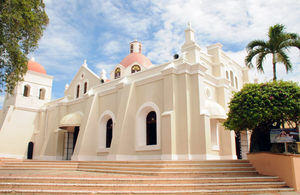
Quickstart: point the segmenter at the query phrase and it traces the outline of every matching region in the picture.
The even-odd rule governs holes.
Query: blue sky
[[[35,60],[44,66],[48,74],[54,76],[52,97],[55,99],[63,96],[65,84],[70,82],[86,58],[89,68],[99,75],[102,67],[109,73],[129,52],[129,43],[135,39],[143,43],[143,52],[155,65],[171,60],[174,53],[179,53],[184,40],[184,30],[189,20],[196,34],[196,40],[204,52],[208,45],[218,42],[223,44],[223,49],[235,60],[244,66],[243,60],[246,53],[244,49],[247,43],[255,39],[266,39],[268,27],[277,23],[285,24],[288,32],[300,33],[300,0],[225,0],[174,0],[170,1],[160,0],[133,0],[129,1],[113,0],[45,0],[46,9],[50,22],[39,44],[39,48],[28,57],[35,57]],[[278,77],[287,80],[300,81],[300,52],[294,49],[290,53],[294,67],[294,71],[287,75],[281,65],[278,65]],[[262,80],[268,80],[272,78],[271,62],[267,60],[265,66],[265,75],[258,74],[252,70],[250,74],[252,79],[256,75]]]

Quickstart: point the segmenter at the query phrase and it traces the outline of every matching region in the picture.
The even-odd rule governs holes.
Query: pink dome
[[[29,70],[43,74],[47,74],[46,71],[43,66],[36,62],[32,60],[29,60],[27,66],[28,66],[28,70]]]
[[[151,61],[145,56],[143,54],[139,53],[131,53],[123,59],[120,63],[122,65],[126,68],[134,63],[137,63],[146,67],[148,67],[152,65]]]

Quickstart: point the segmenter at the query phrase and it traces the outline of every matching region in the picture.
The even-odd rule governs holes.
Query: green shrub
[[[300,109],[300,88],[297,83],[289,81],[274,81],[272,82],[257,84],[246,84],[241,91],[235,93],[229,105],[229,111],[227,120],[223,124],[226,129],[238,131],[252,130],[251,144],[250,151],[263,151],[270,150],[270,139],[269,137],[270,129],[275,128],[284,127],[284,125],[288,125],[289,127],[298,128],[300,116],[299,117]]]

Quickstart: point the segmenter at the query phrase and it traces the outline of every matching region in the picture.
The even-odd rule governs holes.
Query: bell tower
[[[188,25],[185,31],[185,41],[181,48],[181,51],[184,55],[187,61],[192,64],[199,63],[200,59],[200,52],[201,48],[197,44],[195,41],[195,35],[194,31],[191,26],[191,24],[192,23],[188,22]]]
[[[191,24],[192,23],[188,22],[188,26],[186,30],[185,31],[185,44],[195,43],[193,42],[195,42],[195,38],[194,31],[191,26]]]
[[[134,40],[134,41],[130,43],[130,53],[141,53],[142,51],[142,46],[141,42],[139,42],[136,40]]]

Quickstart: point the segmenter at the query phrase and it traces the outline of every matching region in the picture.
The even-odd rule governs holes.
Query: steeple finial
[[[65,89],[66,91],[69,87],[69,84],[67,83],[66,82]]]
[[[85,59],[83,64],[82,65],[82,66],[87,67],[87,60]]]
[[[107,80],[106,73],[105,69],[102,69],[100,77],[100,79],[104,81],[105,82]]]
[[[188,21],[188,28],[191,29],[191,23],[192,22]]]
[[[186,30],[185,31],[185,43],[193,43],[195,42],[195,38],[193,29],[191,27],[191,23],[189,20],[188,25],[188,26]]]

